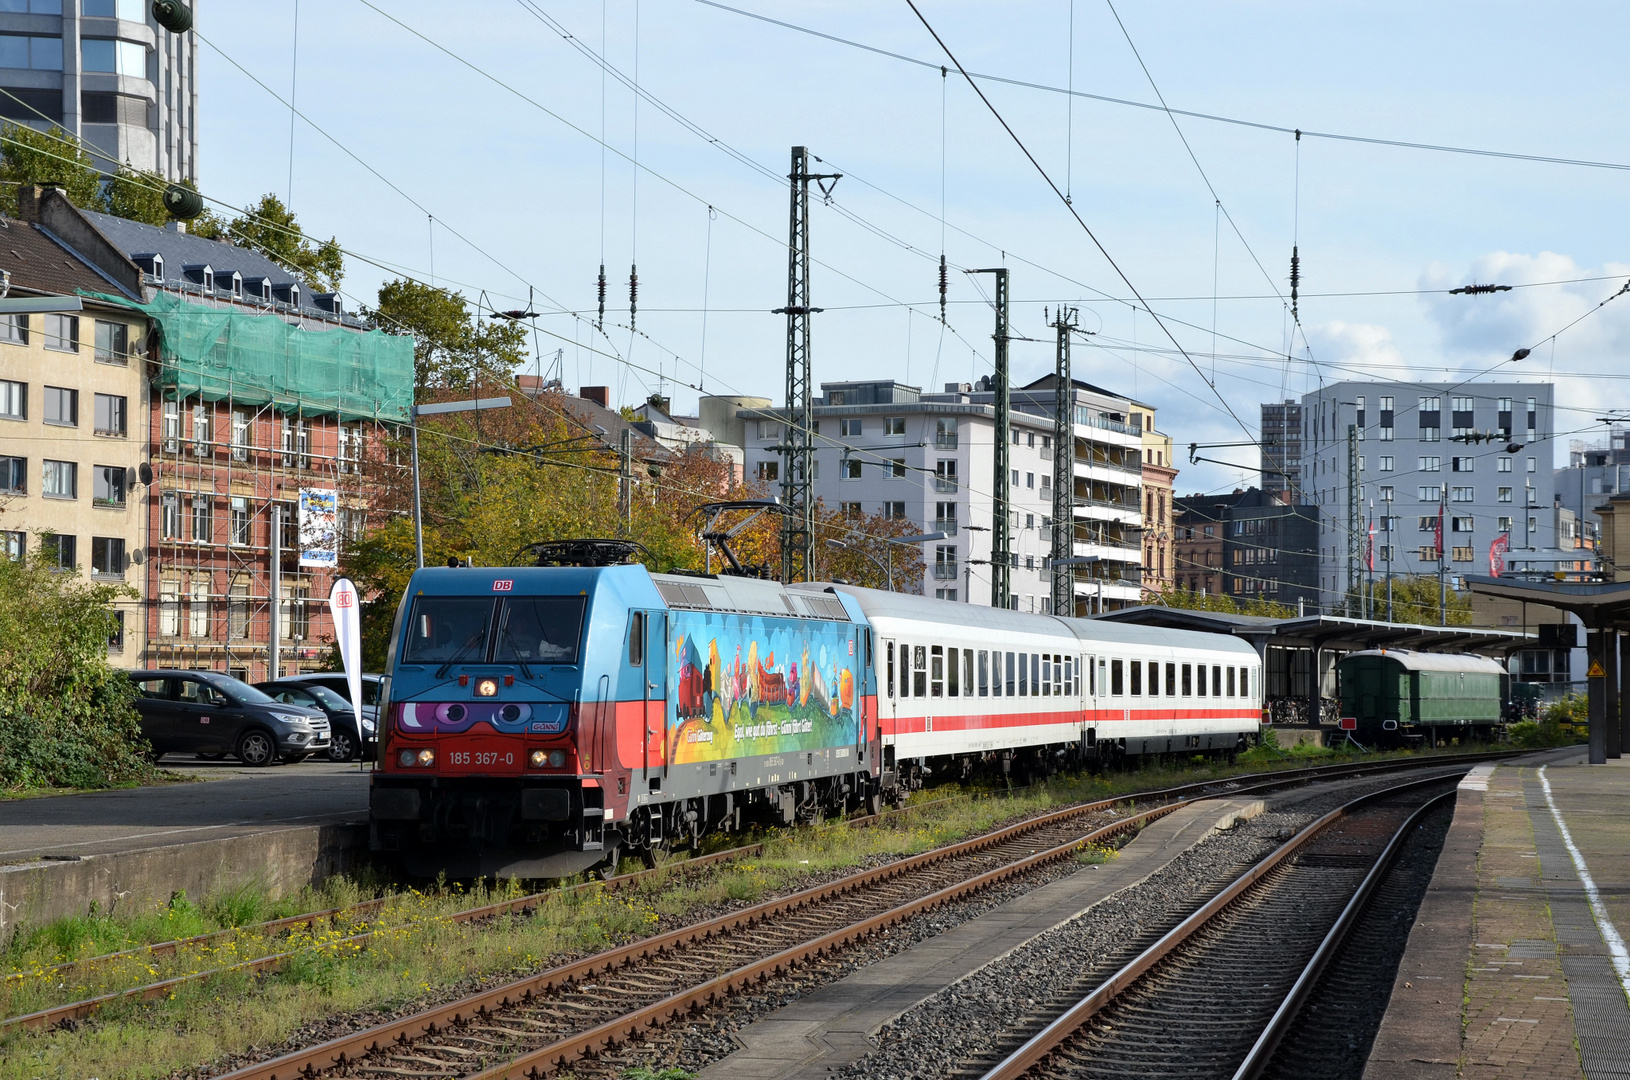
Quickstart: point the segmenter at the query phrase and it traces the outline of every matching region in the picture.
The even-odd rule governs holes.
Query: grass
[[[3,1011],[8,1016],[295,947],[300,954],[278,972],[257,977],[232,972],[178,988],[163,1001],[112,1004],[74,1031],[15,1033],[0,1039],[0,1080],[32,1080],[43,1076],[161,1077],[251,1046],[274,1046],[309,1024],[334,1014],[426,1006],[470,989],[473,978],[514,978],[684,922],[701,909],[727,903],[752,903],[798,886],[812,876],[875,860],[916,854],[1031,814],[1146,789],[1262,771],[1263,765],[1228,766],[1192,761],[1106,776],[1066,776],[1019,792],[941,787],[913,796],[921,808],[869,829],[830,826],[764,833],[762,854],[693,875],[657,874],[620,891],[597,889],[552,893],[528,915],[504,918],[477,928],[454,924],[448,916],[459,910],[523,894],[522,885],[512,881],[487,887],[400,891],[368,921],[310,928],[275,943],[247,931],[164,959],[143,958],[90,966],[64,980],[43,974],[51,963],[308,910],[343,906],[367,898],[379,883],[333,879],[323,888],[274,902],[252,889],[194,904],[182,896],[162,910],[132,917],[66,920],[20,935],[2,957],[7,970],[31,974],[4,984]],[[379,931],[366,950],[343,939],[367,927]],[[735,846],[741,838],[718,838],[715,847]],[[1082,862],[1111,857],[1085,851]]]

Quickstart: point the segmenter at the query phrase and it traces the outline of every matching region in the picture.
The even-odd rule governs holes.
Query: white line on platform
[[[1573,841],[1569,830],[1554,800],[1551,787],[1546,774],[1546,766],[1540,766],[1537,774],[1542,786],[1548,806],[1575,867],[1598,925],[1600,933],[1612,956],[1613,964],[1624,992],[1630,997],[1630,954],[1621,935],[1610,919],[1597,887],[1578,848]]]

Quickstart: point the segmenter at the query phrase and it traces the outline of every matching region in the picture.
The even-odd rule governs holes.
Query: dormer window
[[[156,253],[140,253],[132,256],[132,260],[140,267],[144,274],[160,281],[164,280],[164,264],[163,257]]]
[[[236,299],[241,299],[243,295],[243,278],[239,272],[232,271],[230,281],[230,291],[232,296]]]
[[[207,293],[214,293],[214,269],[208,264],[189,264],[183,266],[182,271],[184,280],[200,286]]]
[[[243,294],[253,299],[268,302],[272,300],[272,289],[270,279],[263,277],[250,277],[242,281]]]
[[[272,284],[272,296],[276,301],[296,308],[300,307],[300,288],[298,283]]]
[[[337,293],[320,293],[313,294],[312,301],[313,305],[320,310],[336,315],[343,315],[343,305],[341,296]]]

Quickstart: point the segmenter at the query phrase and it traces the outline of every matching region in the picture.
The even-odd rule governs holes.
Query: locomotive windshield
[[[577,662],[585,600],[582,596],[485,598],[420,596],[416,599],[403,656],[404,663],[539,663],[572,664]]]
[[[504,599],[494,651],[494,662],[525,662],[563,664],[575,664],[577,659],[584,603],[583,596],[566,597],[514,597]]]

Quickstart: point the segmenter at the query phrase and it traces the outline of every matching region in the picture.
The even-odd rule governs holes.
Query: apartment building
[[[1269,493],[1289,493],[1292,502],[1300,502],[1302,443],[1302,405],[1294,400],[1264,404],[1260,406],[1260,489]]]
[[[991,601],[994,396],[989,384],[947,384],[940,394],[891,380],[823,383],[815,406],[814,492],[831,507],[911,521],[919,533],[944,532],[945,540],[926,545],[921,593],[944,599],[988,605]],[[1094,560],[1077,568],[1074,592],[1077,612],[1137,604],[1143,555],[1141,495],[1144,417],[1154,418],[1154,410],[1079,381],[1074,384],[1071,446],[1054,446],[1052,375],[1011,392],[1009,467],[1012,604],[1021,611],[1050,611],[1054,456],[1061,451],[1072,456],[1074,494],[1073,547],[1076,558]],[[780,480],[783,411],[754,407],[741,410],[747,475],[773,487]]]
[[[1175,584],[1176,571],[1173,506],[1174,485],[1178,471],[1172,460],[1172,437],[1156,430],[1153,410],[1135,401],[1132,408],[1139,417],[1142,430],[1143,540],[1142,585],[1147,595],[1154,596]]]
[[[143,479],[148,385],[145,368],[147,319],[131,309],[77,296],[84,291],[140,299],[140,270],[105,250],[102,270],[37,222],[0,218],[0,264],[4,296],[13,301],[33,301],[34,312],[0,314],[0,554],[14,558],[42,549],[63,569],[76,569],[94,581],[140,587],[146,540],[145,513],[151,492]],[[119,664],[136,664],[146,645],[141,600],[133,595],[115,608],[118,627],[109,642],[110,659]]]
[[[1305,499],[1318,511],[1321,601],[1329,611],[1342,604],[1352,579],[1366,576],[1364,553],[1370,520],[1376,524],[1374,576],[1445,573],[1452,577],[1487,568],[1492,543],[1501,536],[1509,537],[1508,564],[1557,546],[1552,500],[1553,384],[1540,382],[1429,383],[1347,381],[1303,396],[1301,480]]]

